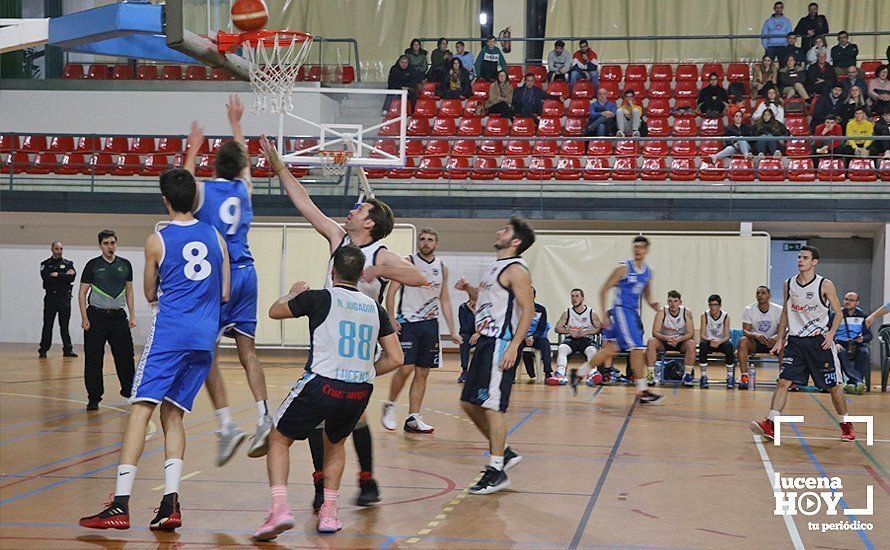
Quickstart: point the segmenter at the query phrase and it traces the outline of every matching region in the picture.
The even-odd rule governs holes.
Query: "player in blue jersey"
[[[257,322],[257,276],[248,243],[248,233],[252,219],[250,163],[241,124],[244,109],[239,96],[232,95],[227,104],[227,113],[234,140],[223,143],[215,155],[213,179],[198,183],[194,213],[199,220],[211,224],[225,237],[231,264],[231,298],[223,307],[219,326],[221,334],[235,340],[240,362],[247,376],[247,381],[256,403],[257,414],[256,427],[247,455],[254,458],[266,455],[272,422],[267,402],[267,391],[264,372],[256,354],[255,337]],[[222,377],[215,361],[205,383],[219,422],[218,438],[217,467],[227,463],[247,436],[232,419]],[[193,173],[198,152],[204,141],[203,131],[194,123],[188,139],[189,147],[184,167]]]
[[[149,304],[157,303],[157,308],[134,379],[128,423],[122,444],[113,501],[99,514],[82,518],[80,526],[98,529],[126,529],[130,527],[128,506],[139,459],[144,447],[147,425],[158,403],[165,441],[164,495],[150,530],[172,530],[182,525],[178,495],[185,445],[183,414],[191,409],[194,398],[203,384],[212,363],[221,306],[228,299],[230,284],[229,262],[225,242],[215,228],[194,218],[191,212],[196,190],[194,176],[184,169],[171,169],[161,175],[160,186],[164,202],[171,219],[170,225],[149,236],[145,248],[144,292]]]
[[[654,404],[661,402],[663,396],[648,391],[646,378],[645,355],[646,346],[643,337],[643,327],[640,314],[641,298],[645,298],[648,305],[657,311],[661,305],[650,297],[653,277],[652,270],[644,261],[649,249],[649,240],[641,235],[633,239],[633,258],[622,261],[600,290],[600,299],[602,310],[607,312],[603,320],[603,348],[587,363],[580,368],[571,370],[570,383],[573,393],[577,394],[577,387],[581,379],[586,378],[592,369],[597,369],[600,365],[607,364],[621,351],[629,351],[629,360],[634,376],[637,393],[641,403]],[[614,288],[613,308],[606,310],[607,295]]]

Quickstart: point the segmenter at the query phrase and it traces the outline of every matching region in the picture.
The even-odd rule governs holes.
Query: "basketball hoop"
[[[260,30],[235,34],[218,32],[217,45],[219,52],[224,54],[239,47],[249,66],[250,82],[254,92],[254,101],[253,110],[257,112],[288,113],[294,109],[291,94],[300,69],[307,57],[314,37],[308,33],[285,30]]]
[[[354,153],[347,151],[324,150],[319,152],[318,155],[322,160],[321,164],[323,175],[327,177],[342,176],[346,173],[349,161],[352,157]]]

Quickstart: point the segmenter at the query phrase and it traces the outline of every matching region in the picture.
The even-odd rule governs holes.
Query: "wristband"
[[[276,149],[272,149],[270,153],[270,159],[269,157],[270,164],[276,174],[279,172],[286,167],[278,153]]]

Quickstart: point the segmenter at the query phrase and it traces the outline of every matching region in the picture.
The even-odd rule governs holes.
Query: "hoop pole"
[[[283,134],[284,120],[285,113],[281,110],[278,114],[278,148],[282,155],[286,154],[284,148]]]

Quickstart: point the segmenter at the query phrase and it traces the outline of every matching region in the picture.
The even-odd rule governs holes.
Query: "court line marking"
[[[181,476],[180,481],[184,481],[196,476],[202,473],[202,471],[197,470],[188,474]],[[156,486],[151,489],[153,491],[157,491],[165,488],[165,483],[160,485]]]
[[[771,488],[775,491],[775,470],[769,457],[765,450],[760,436],[751,434],[754,440],[756,445]],[[795,549],[798,550],[804,550],[805,548],[796,525],[792,517],[788,515],[782,515],[783,519],[790,538]]]
[[[588,522],[606,479],[617,454],[618,449],[625,434],[633,413],[639,401],[639,397],[635,396],[633,401],[627,412],[624,420],[593,492],[584,511],[570,543],[568,547],[571,550],[577,549],[582,538]]]
[[[874,457],[862,444],[859,440],[855,440],[853,443],[874,465],[878,467],[885,477],[890,481],[890,473],[885,466]],[[811,397],[833,421],[838,422],[837,417],[828,410],[821,401],[811,394]]]

